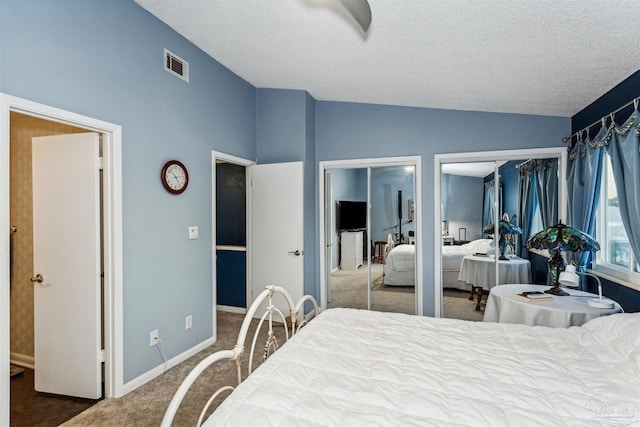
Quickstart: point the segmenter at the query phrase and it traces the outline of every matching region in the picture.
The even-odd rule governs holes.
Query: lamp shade
[[[500,237],[499,243],[500,247],[500,251],[501,255],[499,259],[502,260],[506,260],[508,259],[505,255],[507,248],[510,244],[505,235],[509,234],[513,235],[522,233],[522,231],[517,225],[512,223],[508,221],[508,216],[506,213],[505,215],[507,219],[503,219],[498,222],[498,230]],[[494,223],[485,226],[482,232],[487,233],[493,233],[495,228]]]
[[[547,249],[551,251],[596,251],[600,249],[599,243],[589,235],[562,223],[559,223],[539,232],[532,236],[526,243],[527,248],[532,249]]]
[[[567,265],[564,271],[560,273],[559,277],[558,282],[564,286],[574,288],[579,286],[579,277],[576,271],[576,267],[573,265]]]
[[[498,224],[498,228],[499,234],[521,234],[522,230],[515,224],[511,222],[504,220],[500,220]],[[493,233],[495,228],[494,223],[492,223],[483,228],[483,233]]]

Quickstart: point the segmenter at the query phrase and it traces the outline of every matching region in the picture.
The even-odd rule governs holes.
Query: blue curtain
[[[558,223],[558,159],[544,159],[540,160],[534,160],[534,168],[536,176],[536,190],[538,203],[543,229],[549,227]]]
[[[640,115],[636,103],[634,112],[622,126],[614,126],[611,134],[611,140],[607,148],[607,152],[611,159],[613,174],[618,196],[619,207],[622,221],[629,240],[630,245],[637,260],[640,260],[640,128]]]
[[[495,187],[495,180],[484,183],[483,216],[483,228],[488,225],[494,222],[494,205],[495,195],[494,191]],[[501,212],[503,205],[503,186],[501,180],[498,192],[499,199],[498,200],[498,211]]]
[[[519,169],[519,189],[518,200],[519,212],[518,216],[520,221],[519,225],[523,231],[518,250],[518,255],[523,258],[528,258],[528,251],[526,248],[526,242],[531,235],[534,212],[538,203],[536,195],[537,175],[533,173],[531,166],[525,165]]]
[[[569,158],[572,162],[567,178],[568,198],[568,215],[567,224],[581,231],[593,236],[595,231],[595,221],[600,192],[604,149],[610,130],[603,126],[593,140],[587,139],[583,141],[580,133],[577,144],[569,152]],[[570,261],[575,261],[578,266],[588,266],[591,259],[591,252],[574,254],[570,253],[566,254]]]
[[[484,182],[484,194],[483,221],[483,228],[493,222],[494,214],[494,195],[495,181]]]

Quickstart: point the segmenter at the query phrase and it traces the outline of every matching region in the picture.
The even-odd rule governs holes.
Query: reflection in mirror
[[[415,181],[414,167],[392,166],[352,169],[330,169],[325,172],[325,205],[333,207],[325,210],[325,241],[330,243],[326,246],[325,259],[329,261],[326,274],[328,281],[328,307],[345,307],[415,314],[415,270],[416,259],[414,247],[411,243],[415,241],[413,217],[415,213],[414,197]],[[366,201],[371,202],[367,218]]]
[[[366,206],[367,198],[367,168],[357,168],[355,169],[332,169],[326,171],[325,184],[325,230],[326,252],[325,257],[327,269],[327,295],[329,308],[341,307],[368,309],[368,277],[366,265],[368,254],[365,237],[367,224]]]
[[[441,186],[441,218],[448,223],[448,232],[442,236],[442,273],[443,317],[481,321],[487,294],[494,285],[506,283],[507,277],[510,283],[546,283],[546,277],[532,276],[530,256],[524,245],[529,237],[558,219],[558,158],[541,160],[524,159],[496,162],[472,162],[442,165]],[[509,234],[503,229],[494,241],[495,217],[509,221],[521,229],[523,234]],[[507,260],[501,261],[496,259],[501,253],[494,242],[502,238]],[[495,167],[498,167],[498,180],[495,179]],[[462,238],[461,230],[466,231],[466,238]]]
[[[414,167],[392,166],[386,167],[371,168],[371,185],[370,192],[371,198],[370,225],[371,243],[376,255],[382,250],[382,254],[371,265],[371,310],[415,314],[415,291],[416,275],[415,228],[413,207],[415,180]]]

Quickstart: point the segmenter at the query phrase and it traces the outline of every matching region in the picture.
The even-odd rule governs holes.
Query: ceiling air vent
[[[164,69],[169,72],[175,75],[185,81],[189,83],[189,64],[181,58],[164,48]]]

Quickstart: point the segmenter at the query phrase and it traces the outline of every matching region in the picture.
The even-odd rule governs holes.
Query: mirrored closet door
[[[346,307],[416,314],[416,299],[415,202],[415,166],[400,165],[359,168],[330,168],[325,171],[324,184],[324,249],[327,307]]]
[[[498,160],[474,161],[454,156],[440,161],[439,191],[440,199],[440,211],[435,213],[437,220],[441,222],[442,243],[435,249],[440,261],[433,263],[439,266],[436,296],[440,298],[441,316],[460,319],[481,321],[488,294],[493,287],[504,284],[545,283],[546,277],[543,261],[532,267],[530,252],[525,248],[528,238],[539,231],[558,222],[564,210],[563,156],[560,150],[550,149],[546,151],[541,149],[528,152],[500,153]],[[542,266],[543,277],[532,268]],[[482,153],[477,153],[473,159],[482,159]]]

